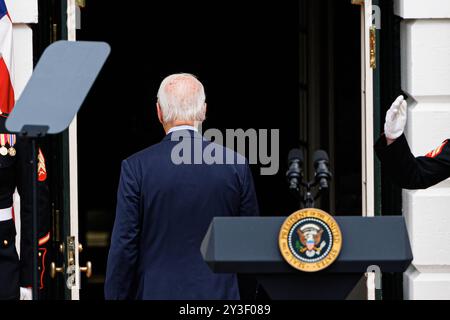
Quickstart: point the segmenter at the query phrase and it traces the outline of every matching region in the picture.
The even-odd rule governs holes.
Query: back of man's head
[[[206,108],[206,98],[204,88],[201,82],[194,75],[183,73],[178,74],[174,74],[167,77],[161,83],[158,93],[158,102],[161,109],[163,123],[172,123],[176,121],[188,121],[201,122],[205,120]]]

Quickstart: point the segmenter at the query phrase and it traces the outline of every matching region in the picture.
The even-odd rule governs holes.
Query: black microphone
[[[302,151],[299,149],[293,149],[289,152],[288,159],[288,164],[289,168],[286,174],[289,184],[289,189],[293,191],[299,191],[299,186],[301,182],[303,175],[302,171],[302,167],[304,160]]]
[[[319,150],[314,153],[314,160],[315,176],[316,182],[318,182],[320,189],[328,189],[329,185],[328,184],[332,177],[331,173],[328,168],[329,164],[329,160],[328,156],[326,152],[322,150]]]

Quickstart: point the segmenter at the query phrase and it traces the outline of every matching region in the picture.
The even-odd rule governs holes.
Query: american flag
[[[12,57],[13,53],[12,40],[13,26],[4,0],[0,0],[0,112],[9,114],[12,110],[14,106],[15,100],[14,90],[12,82],[13,77],[12,72]]]

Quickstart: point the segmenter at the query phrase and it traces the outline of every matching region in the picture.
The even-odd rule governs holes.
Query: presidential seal
[[[298,211],[294,213],[286,219],[281,228],[279,236],[279,246],[281,253],[284,258],[292,267],[305,272],[316,272],[324,269],[331,265],[337,258],[340,252],[342,245],[342,235],[339,226],[333,217],[322,210],[312,208]]]

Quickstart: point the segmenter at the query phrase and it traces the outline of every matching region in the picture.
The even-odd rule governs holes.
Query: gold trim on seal
[[[293,267],[301,271],[308,272],[316,272],[327,268],[336,260],[340,253],[342,246],[342,233],[336,221],[331,215],[320,209],[311,208],[297,211],[287,218],[281,227],[279,235],[279,245],[280,251],[284,259]],[[333,242],[329,253],[323,258],[320,261],[311,263],[303,261],[294,256],[289,246],[288,240],[289,234],[293,226],[299,222],[308,218],[315,218],[320,220],[328,226],[331,232]]]

